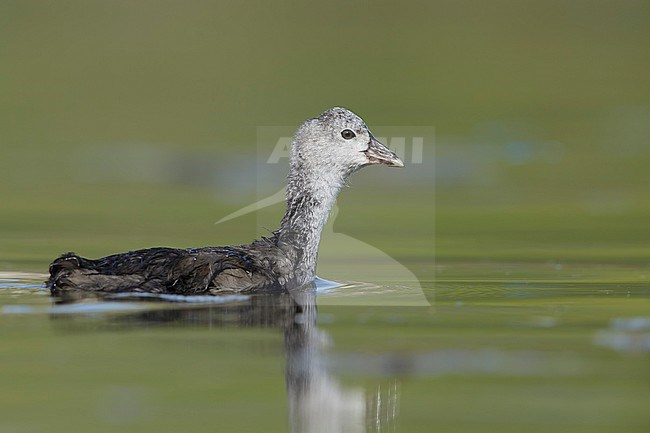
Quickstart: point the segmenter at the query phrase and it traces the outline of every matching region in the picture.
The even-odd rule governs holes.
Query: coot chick
[[[350,175],[364,166],[379,164],[403,168],[402,160],[374,137],[362,119],[347,109],[335,107],[303,123],[296,132],[293,139],[286,197],[287,207],[279,229],[272,236],[259,239],[247,245],[182,249],[159,247],[112,255],[94,260],[83,258],[73,253],[64,254],[50,265],[50,276],[46,283],[53,295],[61,295],[71,291],[99,292],[103,293],[138,292],[182,294],[212,294],[282,290],[303,285],[314,280],[321,231],[340,190]]]

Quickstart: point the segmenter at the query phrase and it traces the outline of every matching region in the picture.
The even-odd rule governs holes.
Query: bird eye
[[[342,131],[341,134],[344,139],[349,140],[355,137],[356,137],[356,135],[353,131],[349,129],[346,129]]]

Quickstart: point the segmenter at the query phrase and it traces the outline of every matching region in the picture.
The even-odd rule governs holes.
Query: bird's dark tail
[[[92,265],[89,260],[81,257],[72,252],[69,252],[62,255],[51,263],[49,269],[50,275],[46,283],[46,287],[50,289],[51,292],[54,296],[60,294],[60,291],[73,287],[74,285],[70,279],[70,277],[84,267],[91,267]]]
[[[46,282],[46,287],[50,289],[51,295],[60,296],[69,292],[79,291],[88,292],[117,292],[131,290],[144,284],[144,277],[139,275],[116,275],[108,270],[97,261],[84,258],[70,252],[56,259],[49,267],[50,276]]]

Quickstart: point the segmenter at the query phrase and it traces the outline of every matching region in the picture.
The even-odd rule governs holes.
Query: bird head
[[[394,167],[404,167],[403,163],[398,156],[378,140],[371,132],[363,120],[352,112],[344,108],[336,107],[324,112],[319,116],[303,123],[295,134],[292,149],[292,165],[301,166],[325,174],[341,175],[345,178],[362,167],[375,164],[382,164]]]

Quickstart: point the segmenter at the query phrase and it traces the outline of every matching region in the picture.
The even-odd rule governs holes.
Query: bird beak
[[[385,164],[392,167],[404,167],[403,163],[397,155],[380,142],[370,133],[370,141],[367,148],[364,152],[367,158],[369,164]]]

